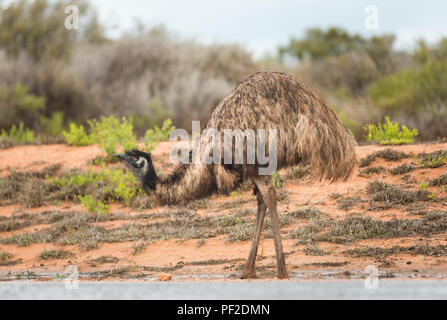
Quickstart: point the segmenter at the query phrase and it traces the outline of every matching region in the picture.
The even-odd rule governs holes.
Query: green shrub
[[[72,174],[54,179],[52,185],[58,188],[64,188],[70,186],[78,187],[79,188],[83,188],[93,183],[104,180],[104,176],[99,173],[94,172],[89,170],[90,171]]]
[[[5,87],[0,90],[0,111],[2,115],[0,118],[0,127],[8,127],[14,123],[23,122],[28,127],[32,126],[39,120],[39,116],[46,110],[46,101],[44,97],[39,96],[29,93],[29,87],[18,82],[12,87]]]
[[[280,189],[282,188],[284,183],[281,177],[280,176],[279,171],[275,171],[272,176],[273,181],[273,185],[274,185],[276,189]]]
[[[42,130],[42,131],[51,136],[59,136],[63,133],[64,125],[64,113],[61,111],[56,111],[51,114],[51,117],[40,116],[40,126]]]
[[[0,262],[5,262],[7,260],[12,258],[13,257],[12,254],[9,253],[5,251],[1,251],[3,252],[0,252]]]
[[[131,173],[120,169],[111,169],[103,168],[101,172],[96,172],[89,170],[85,172],[75,173],[54,179],[51,184],[53,189],[62,199],[69,198],[75,198],[84,197],[88,195],[92,196],[95,202],[100,201],[108,202],[113,201],[123,201],[128,207],[134,198],[143,193],[138,181]],[[84,199],[84,204],[88,204],[88,199]]]
[[[159,142],[168,140],[169,136],[171,133],[175,128],[176,127],[172,125],[172,123],[171,119],[166,119],[163,123],[161,128],[160,128],[156,125],[155,124],[153,129],[148,129],[145,135],[145,141],[146,149],[148,152],[152,150],[157,144]]]
[[[147,128],[152,128],[157,125],[159,126],[163,124],[164,121],[172,116],[172,112],[167,108],[163,100],[158,97],[153,97],[147,105],[147,111],[142,114],[140,113],[134,112],[132,116],[134,126],[139,134],[144,134]]]
[[[124,173],[124,171],[120,169],[115,169],[113,170],[107,169],[102,172],[102,174],[107,181],[111,192],[114,199],[121,200],[125,202],[126,206],[129,206],[132,199],[134,199],[137,195],[142,193],[138,180],[136,179],[134,175],[128,172]]]
[[[121,123],[119,119],[112,115],[108,117],[101,117],[101,122],[95,119],[88,121],[91,129],[91,134],[93,141],[99,145],[109,156],[117,152],[117,147],[122,146],[126,150],[130,150],[137,147],[137,138],[133,130],[133,125],[131,120],[123,117]]]
[[[444,89],[447,87],[447,62],[435,61],[431,61],[417,69],[407,70],[384,77],[371,85],[369,89],[369,94],[376,106],[386,112],[393,114],[401,113],[403,114],[414,115],[432,105],[437,106],[447,104],[447,90]]]
[[[383,125],[379,121],[378,125],[369,124],[363,128],[368,132],[366,137],[368,141],[373,142],[377,142],[383,145],[396,145],[409,144],[414,143],[414,137],[418,135],[418,129],[410,129],[404,125],[400,126],[398,122],[391,121],[389,117],[385,115],[385,122]]]
[[[90,129],[90,133],[87,133],[84,126],[71,123],[68,131],[63,133],[67,143],[76,146],[84,146],[93,144],[97,144],[110,156],[116,152],[119,145],[125,150],[130,150],[137,147],[137,138],[133,130],[133,125],[131,120],[123,117],[121,121],[113,115],[108,117],[101,117],[100,122],[95,119],[88,121]]]
[[[0,137],[2,139],[11,139],[17,144],[25,144],[34,143],[36,140],[35,136],[34,131],[31,130],[27,128],[25,130],[23,122],[20,122],[18,129],[15,124],[11,128],[8,134],[3,128]]]
[[[110,206],[106,204],[99,200],[97,202],[92,195],[87,195],[85,196],[79,196],[80,202],[81,200],[81,205],[87,209],[90,213],[94,213],[105,214],[109,212]]]
[[[425,168],[437,168],[447,163],[447,153],[445,154],[442,152],[436,152],[438,153],[426,154],[421,154],[418,156],[414,155],[414,160],[420,165]]]
[[[70,145],[75,146],[85,146],[92,145],[93,141],[92,137],[88,134],[87,134],[83,125],[78,126],[74,123],[70,123],[69,130],[70,131],[63,131],[63,133],[62,133],[65,138],[66,142]]]
[[[99,25],[96,13],[91,9],[91,5],[86,1],[50,1],[46,0],[34,1],[21,0],[19,1],[12,1],[7,4],[3,4],[4,2],[0,0],[0,47],[10,58],[16,58],[25,52],[36,61],[45,58],[50,58],[57,59],[69,57],[75,45],[82,40],[92,43],[101,43],[105,41],[105,37],[102,27]],[[80,25],[79,29],[72,33],[61,28],[61,22],[63,27],[63,22],[66,17],[65,9],[70,4],[75,4],[78,11],[80,21],[84,21]]]

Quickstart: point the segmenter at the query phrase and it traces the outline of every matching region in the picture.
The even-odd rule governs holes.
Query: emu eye
[[[137,157],[133,156],[132,159],[133,161],[137,161],[139,159]]]

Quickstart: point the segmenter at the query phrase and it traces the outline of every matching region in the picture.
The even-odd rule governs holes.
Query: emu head
[[[126,166],[137,178],[141,183],[144,190],[148,193],[155,190],[156,187],[157,177],[151,158],[151,155],[148,153],[134,149],[135,150],[127,151],[123,154],[114,154],[113,156],[117,158],[123,162]]]

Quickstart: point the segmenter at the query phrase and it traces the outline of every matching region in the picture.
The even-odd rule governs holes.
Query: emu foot
[[[244,279],[253,279],[257,278],[256,274],[254,270],[244,270],[242,273],[241,277],[239,278]]]
[[[282,271],[278,271],[278,275],[277,275],[279,279],[288,279],[289,277],[287,270],[280,270]]]

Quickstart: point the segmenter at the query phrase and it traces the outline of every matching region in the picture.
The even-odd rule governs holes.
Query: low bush
[[[17,128],[14,124],[9,131],[9,133],[2,129],[0,136],[0,139],[4,139],[6,140],[8,139],[12,141],[16,144],[28,144],[36,142],[35,133],[31,130],[27,128],[24,128],[24,124],[22,121]]]
[[[63,132],[63,136],[64,136],[66,141],[69,145],[76,146],[83,146],[92,145],[93,141],[92,137],[88,134],[87,134],[83,125],[78,126],[74,123],[70,123],[69,130]]]
[[[414,159],[419,165],[420,165],[425,168],[437,168],[447,163],[447,152],[445,152],[440,150],[432,153],[422,153],[416,156],[415,154]]]
[[[377,125],[369,124],[363,128],[368,132],[366,137],[368,141],[373,142],[377,142],[381,145],[396,145],[409,144],[414,143],[414,137],[418,135],[418,129],[410,129],[404,125],[401,125],[397,122],[391,121],[387,115],[385,118],[385,123],[383,124],[379,122]]]
[[[69,131],[64,131],[63,134],[68,144],[76,146],[84,146],[94,144],[98,144],[105,152],[109,157],[113,154],[117,152],[117,148],[120,146],[125,150],[133,149],[137,147],[137,138],[133,130],[133,125],[131,120],[125,117],[123,117],[121,121],[113,115],[108,117],[101,117],[100,121],[95,119],[87,121],[90,129],[88,134],[83,125],[70,124]]]
[[[87,195],[85,196],[79,196],[80,202],[81,200],[81,205],[85,208],[91,213],[105,214],[109,212],[110,206],[104,203],[100,200],[95,200],[92,195]]]
[[[133,126],[132,121],[123,116],[122,121],[121,121],[112,115],[108,117],[101,117],[101,122],[95,119],[88,121],[91,129],[91,138],[107,153],[108,157],[117,152],[117,147],[120,146],[126,150],[130,150],[137,147],[137,138],[133,131]]]
[[[149,152],[157,145],[158,142],[168,140],[169,136],[171,133],[175,128],[176,127],[172,125],[172,123],[171,119],[166,119],[160,128],[156,125],[154,125],[153,129],[146,130],[145,139],[146,150]]]
[[[110,169],[104,168],[99,172],[94,172],[90,170],[85,172],[79,172],[56,178],[51,183],[51,190],[55,192],[55,198],[62,200],[80,200],[82,205],[91,211],[96,212],[101,212],[108,211],[106,204],[112,201],[123,201],[128,207],[135,198],[143,193],[136,178],[129,172],[125,172],[120,169]]]
[[[98,144],[110,158],[111,155],[117,152],[118,146],[125,150],[137,149],[138,143],[137,137],[134,131],[133,118],[129,118],[123,117],[121,121],[113,115],[108,117],[101,117],[100,121],[94,119],[88,121],[89,128],[88,132],[83,125],[78,125],[71,123],[68,131],[64,131],[63,134],[67,143],[74,146],[85,146],[94,144]],[[146,131],[144,138],[146,151],[150,151],[161,141],[167,140],[170,134],[175,128],[172,124],[171,119],[165,119],[161,127],[156,125],[152,128]]]
[[[447,77],[445,77],[447,70],[447,62],[443,61],[432,61],[419,68],[407,70],[400,72],[381,78],[370,87],[369,94],[376,106],[386,112],[397,113],[416,114],[420,111],[423,111],[428,104],[445,104],[447,101],[447,93],[445,89],[447,85]]]

